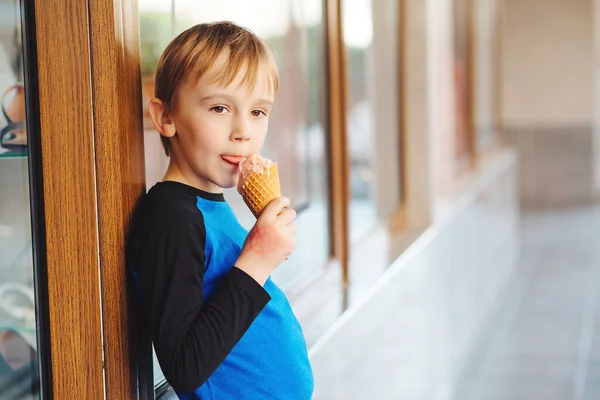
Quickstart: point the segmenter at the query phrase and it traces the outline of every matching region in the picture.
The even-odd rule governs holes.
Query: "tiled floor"
[[[577,208],[563,211],[525,213],[522,230],[522,258],[513,287],[514,296],[506,301],[481,348],[472,359],[454,396],[455,400],[497,400],[504,399],[585,400],[600,399],[600,253],[598,243],[600,228],[600,208]]]
[[[500,304],[481,340],[474,340],[463,365],[456,365],[458,379],[449,381],[438,377],[451,375],[448,361],[456,350],[450,342],[442,343],[429,339],[446,337],[437,332],[417,330],[410,324],[420,320],[414,316],[397,317],[402,304],[389,304],[390,299],[406,303],[410,298],[393,295],[393,290],[381,290],[385,295],[375,296],[322,347],[312,359],[317,383],[315,399],[332,400],[336,399],[529,400],[583,400],[600,399],[600,245],[600,208],[584,207],[565,210],[523,212],[521,227],[521,254],[510,285],[503,293]],[[431,310],[423,310],[423,317],[431,317]],[[387,285],[400,287],[401,283],[391,281]],[[404,279],[400,273],[395,279]]]

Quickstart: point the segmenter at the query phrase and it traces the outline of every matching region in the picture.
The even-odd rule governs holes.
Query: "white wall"
[[[398,95],[399,73],[397,51],[399,43],[397,38],[398,26],[398,2],[375,0],[372,3],[373,20],[377,22],[373,25],[373,64],[374,72],[373,76],[374,92],[372,96],[373,101],[374,127],[376,133],[374,142],[376,181],[375,186],[378,217],[385,221],[392,215],[400,201],[401,180],[400,176],[401,172],[400,149],[399,137],[400,131],[398,114],[400,109]]]
[[[405,40],[403,96],[404,118],[403,125],[405,129],[403,133],[404,137],[405,154],[404,166],[406,170],[404,187],[406,191],[406,206],[409,224],[416,226],[426,226],[430,224],[433,218],[434,180],[433,141],[429,115],[429,89],[428,68],[429,58],[427,1],[419,0],[405,0],[405,15],[403,19],[405,36]]]
[[[429,117],[433,146],[436,198],[446,198],[452,196],[456,173],[455,148],[456,140],[454,71],[453,0],[428,0],[428,21],[429,61],[428,66],[429,92]]]
[[[526,207],[553,206],[587,203],[594,200],[596,188],[600,185],[600,164],[596,148],[600,148],[593,127],[600,118],[595,115],[596,89],[594,59],[595,44],[594,35],[594,0],[505,0],[504,20],[502,39],[502,122],[507,143],[519,147],[521,156],[520,180],[522,205]]]
[[[454,148],[455,144],[455,125],[452,58],[453,46],[451,0],[406,0],[406,15],[403,21],[406,25],[405,76],[403,98],[405,110],[405,156],[407,203],[409,223],[414,226],[423,226],[436,222],[439,218],[437,204],[440,198],[450,196],[455,176]]]
[[[508,127],[591,126],[593,119],[593,23],[592,0],[506,0],[503,35],[503,61],[502,66],[503,84],[502,113],[504,125]]]

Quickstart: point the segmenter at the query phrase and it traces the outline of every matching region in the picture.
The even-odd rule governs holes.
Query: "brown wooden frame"
[[[463,11],[466,12],[464,24],[465,37],[464,50],[465,65],[464,85],[466,89],[465,96],[466,96],[465,113],[466,126],[464,127],[466,139],[466,154],[460,155],[455,153],[455,166],[458,167],[457,172],[460,174],[475,166],[477,155],[477,147],[475,141],[473,98],[474,94],[473,84],[474,78],[473,73],[474,69],[474,40],[473,11],[474,9],[472,0],[464,0],[464,9],[457,3],[461,0],[452,0],[452,27],[453,33],[452,58],[455,59],[456,55],[457,37],[455,36],[457,32],[457,14]],[[457,105],[455,105],[455,113]]]
[[[504,130],[503,121],[503,84],[502,86],[503,78],[503,67],[501,61],[502,59],[504,42],[503,39],[505,19],[505,0],[497,0],[497,6],[496,13],[497,18],[496,25],[496,32],[495,53],[494,55],[497,63],[496,72],[493,82],[496,94],[495,102],[496,108],[496,119],[495,123],[497,131],[496,134],[497,142],[501,143],[500,137]]]
[[[38,69],[40,121],[46,237],[52,378],[53,398],[68,398],[75,393],[84,398],[100,398],[104,397],[102,359],[101,308],[98,254],[98,239],[91,86],[90,81],[90,57],[88,45],[88,11],[86,2],[53,1],[35,0],[35,15]]]
[[[137,17],[137,0],[95,0],[90,2],[90,43],[92,55],[92,81],[94,128],[99,234],[99,242],[103,329],[105,348],[104,359],[107,384],[105,390],[106,398],[137,398],[136,372],[130,370],[130,356],[135,354],[129,347],[128,307],[124,248],[126,227],[132,210],[138,198],[145,192],[141,97],[141,82],[139,64],[139,33]],[[146,350],[151,351],[149,345]]]
[[[138,390],[136,361],[131,358],[124,256],[125,227],[134,202],[144,189],[143,150],[141,119],[137,15],[137,1],[104,0],[92,1],[34,0],[34,5],[39,91],[39,120],[41,140],[49,316],[53,398],[116,398],[123,399],[144,397]]]
[[[406,108],[404,104],[406,97],[407,80],[406,67],[406,40],[407,34],[406,11],[406,0],[397,0],[398,4],[396,17],[398,22],[397,38],[398,64],[397,77],[398,75],[398,104],[399,108],[398,113],[398,129],[400,162],[400,192],[401,210],[399,216],[401,220],[399,223],[395,223],[394,226],[399,227],[404,227],[406,223],[406,219],[407,185],[408,177],[406,160],[408,159],[408,155],[406,141],[405,132],[407,132],[407,119]]]
[[[350,199],[349,186],[349,161],[347,151],[346,126],[347,84],[346,56],[343,43],[343,33],[341,9],[341,0],[325,0],[326,10],[327,54],[328,76],[328,108],[330,135],[331,179],[331,207],[333,255],[341,263],[343,283],[347,283],[349,273],[348,269],[349,203]]]
[[[466,84],[468,96],[467,103],[467,131],[469,159],[469,167],[474,167],[478,162],[477,130],[475,124],[476,105],[475,100],[476,81],[475,76],[476,70],[475,49],[476,38],[475,37],[475,6],[473,0],[466,0],[467,11],[466,32],[466,62],[467,66],[466,77]]]

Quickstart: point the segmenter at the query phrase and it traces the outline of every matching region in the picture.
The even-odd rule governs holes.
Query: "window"
[[[458,174],[470,166],[472,153],[471,98],[471,59],[469,37],[469,0],[453,0],[454,34],[454,63],[453,68],[455,96],[455,145],[456,167]]]
[[[249,2],[241,0],[226,0],[216,3],[201,3],[191,0],[176,0],[172,3],[155,0],[140,0],[139,4],[144,112],[144,130],[146,165],[146,181],[148,189],[161,179],[168,163],[158,135],[147,115],[147,101],[153,96],[154,70],[159,56],[170,40],[177,34],[198,23],[226,20],[232,21],[248,28],[267,41],[275,53],[280,75],[280,87],[269,125],[269,130],[262,154],[278,162],[283,194],[291,199],[297,211],[297,245],[295,253],[273,273],[273,280],[285,290],[293,287],[295,283],[325,266],[330,259],[329,206],[327,139],[328,132],[324,112],[326,104],[326,76],[323,4],[322,0],[308,0],[302,1],[264,0]],[[253,226],[255,219],[234,189],[227,189],[225,195],[243,225],[248,229]],[[155,374],[156,384],[164,377]]]
[[[0,34],[0,89],[2,113],[0,117],[0,398],[11,398],[30,399],[39,398],[39,383],[35,300],[34,289],[34,273],[31,223],[30,190],[28,160],[28,140],[26,127],[24,73],[20,7],[18,2],[3,2],[4,19]]]
[[[497,94],[498,70],[497,54],[498,40],[498,0],[479,0],[474,3],[474,59],[475,63],[474,80],[474,126],[478,150],[482,150],[491,146],[494,142],[497,118],[498,100]]]
[[[375,138],[373,123],[372,93],[373,81],[373,58],[372,50],[373,34],[371,0],[342,0],[343,41],[346,49],[348,86],[346,117],[346,127],[348,148],[350,163],[350,182],[351,198],[349,210],[350,242],[355,242],[365,236],[376,223],[376,209],[374,197],[374,165],[373,150]]]

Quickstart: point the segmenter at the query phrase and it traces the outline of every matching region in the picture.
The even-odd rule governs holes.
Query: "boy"
[[[249,233],[240,225],[223,196],[223,189],[237,186],[240,162],[258,155],[265,138],[268,122],[278,85],[278,75],[273,56],[264,43],[251,32],[233,24],[224,22],[197,25],[182,33],[171,42],[160,58],[156,72],[155,97],[150,101],[149,112],[171,161],[162,182],[156,184],[142,199],[131,222],[127,249],[128,265],[137,283],[157,357],[167,380],[182,399],[256,399],[309,400],[313,394],[313,377],[301,328],[284,294],[268,276],[292,251],[295,246],[293,221],[296,215],[287,198],[277,198],[266,207]]]

